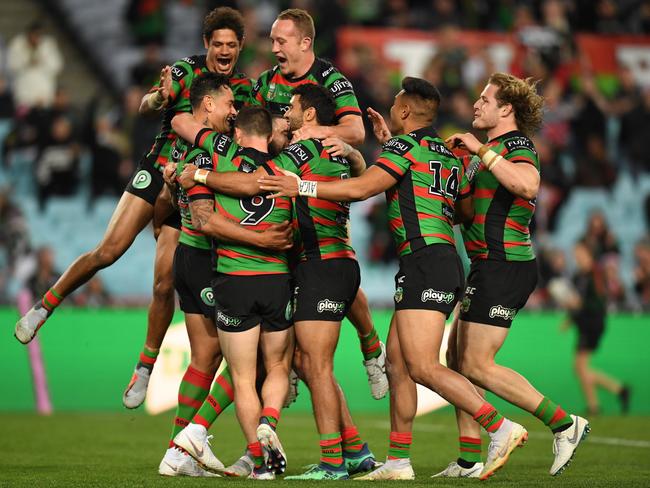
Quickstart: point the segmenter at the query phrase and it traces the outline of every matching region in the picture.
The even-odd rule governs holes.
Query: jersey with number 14
[[[472,222],[462,227],[466,251],[470,259],[486,259],[512,261],[529,261],[535,258],[530,236],[529,225],[535,210],[535,200],[529,201],[514,195],[507,190],[485,166],[481,165],[472,181],[475,212]],[[512,131],[489,141],[486,145],[511,163],[532,164],[538,172],[540,168],[537,153],[531,140],[519,131]]]
[[[271,225],[291,220],[291,202],[290,198],[267,199],[265,194],[248,197],[238,198],[216,193],[216,211],[227,218],[254,231],[263,231]],[[269,251],[256,247],[216,241],[216,272],[234,275],[256,275],[283,274],[289,271],[286,253]],[[213,170],[219,173],[238,171],[248,173],[254,172],[259,166],[263,166],[269,174],[275,174],[266,163],[269,159],[269,155],[251,148],[241,147],[227,136],[205,128],[197,135],[195,144],[209,152],[212,156]]]
[[[154,165],[161,171],[170,158],[171,145],[177,137],[171,128],[171,120],[178,112],[191,112],[191,105],[189,99],[190,88],[194,79],[204,73],[209,71],[206,62],[206,55],[197,55],[181,59],[174,64],[171,69],[172,83],[167,107],[164,112],[161,130],[156,137],[149,154],[156,155]],[[251,80],[241,73],[234,73],[230,78],[230,84],[235,100],[235,108],[239,109],[250,100],[252,85]],[[159,85],[158,81],[150,91],[154,91]]]
[[[355,255],[353,248],[349,245],[348,225],[349,217],[349,203],[333,202],[311,197],[299,196],[294,199],[299,233],[299,248],[301,260],[320,259],[350,258],[354,259]],[[276,166],[296,174],[302,179],[308,181],[337,181],[350,177],[350,164],[345,158],[329,156],[319,139],[310,139],[291,144],[269,163],[273,171],[277,173]]]
[[[312,66],[306,74],[298,78],[292,78],[284,76],[277,65],[273,68],[262,73],[254,86],[251,96],[251,105],[263,105],[274,114],[283,114],[289,109],[292,92],[297,86],[309,83],[324,86],[331,93],[336,105],[336,116],[337,120],[346,115],[361,115],[358,101],[351,83],[330,63],[317,57]]]
[[[406,256],[426,246],[436,244],[454,244],[453,221],[456,201],[470,195],[470,189],[463,166],[448,149],[432,127],[424,127],[413,132],[395,137],[385,143],[375,165],[386,171],[397,180],[397,184],[386,192],[388,207],[389,225],[395,239],[399,256]]]

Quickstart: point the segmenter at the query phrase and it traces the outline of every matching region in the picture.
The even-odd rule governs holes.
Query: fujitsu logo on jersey
[[[201,169],[205,169],[212,168],[212,162],[210,157],[206,155],[201,155],[198,159],[196,163],[196,166]]]
[[[328,312],[335,313],[340,313],[344,311],[345,307],[345,302],[338,302],[327,299],[323,299],[317,303],[317,309],[318,313]]]
[[[174,161],[180,161],[183,157],[183,151],[179,150],[178,146],[173,146],[171,154],[171,159]]]
[[[515,317],[518,309],[512,308],[508,308],[501,305],[497,305],[490,308],[489,315],[490,318],[500,318],[507,321],[512,321]]]
[[[213,146],[215,151],[223,155],[226,150],[226,145],[230,142],[230,138],[224,135],[219,135],[219,137],[214,141]]]
[[[523,137],[515,137],[507,140],[503,143],[508,150],[510,152],[521,149],[526,149],[530,150],[536,154],[537,153],[533,144],[527,137]]]
[[[353,90],[352,83],[345,79],[339,79],[334,82],[329,88],[334,97],[336,97],[344,94],[351,93]]]
[[[383,149],[385,151],[389,151],[399,155],[404,155],[409,152],[412,146],[406,142],[397,138],[392,138],[384,144]]]
[[[171,72],[174,78],[179,79],[183,78],[184,74],[185,74],[183,70],[180,68],[176,66],[174,66],[171,68]]]
[[[444,303],[451,304],[455,299],[455,294],[452,292],[447,292],[434,290],[430,288],[423,291],[421,297],[421,302],[433,301],[437,303]]]
[[[297,166],[300,166],[309,161],[310,157],[309,153],[306,151],[300,143],[295,143],[288,146],[284,151],[293,159]]]
[[[193,65],[195,64],[195,60],[189,57],[185,57],[181,60],[191,65]]]

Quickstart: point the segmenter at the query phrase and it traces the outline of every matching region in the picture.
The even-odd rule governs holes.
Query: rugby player
[[[463,269],[454,246],[453,227],[454,219],[464,220],[472,215],[472,206],[468,182],[462,165],[447,148],[432,126],[440,103],[440,96],[436,88],[425,80],[408,77],[402,81],[402,89],[396,96],[390,112],[393,127],[399,135],[389,138],[390,132],[378,113],[369,109],[383,149],[375,164],[358,177],[336,181],[322,181],[305,172],[304,178],[263,176],[260,181],[262,189],[276,192],[273,196],[297,196],[303,199],[323,199],[335,202],[363,200],[386,190],[389,210],[390,225],[400,257],[400,268],[395,278],[395,311],[388,339],[391,391],[391,429],[388,459],[384,465],[358,480],[415,479],[410,461],[411,429],[416,410],[415,383],[419,383],[436,392],[452,404],[470,414],[489,433],[492,443],[501,447],[500,440],[505,438],[504,450],[508,453],[527,439],[526,429],[501,416],[492,405],[484,400],[466,378],[442,365],[438,360],[445,322],[460,297],[463,287]],[[354,159],[362,158],[359,152],[349,148]]]
[[[174,280],[181,307],[185,314],[185,320],[191,347],[191,361],[180,385],[177,408],[169,448],[159,466],[159,473],[168,476],[208,476],[208,472],[204,470],[186,453],[175,447],[173,439],[192,419],[198,410],[196,406],[204,401],[221,360],[221,354],[214,318],[214,297],[211,286],[212,268],[211,237],[221,241],[238,243],[279,250],[283,250],[291,245],[290,229],[287,223],[283,226],[274,226],[263,232],[257,232],[235,223],[219,214],[213,212],[209,225],[200,226],[191,218],[190,203],[200,200],[206,204],[214,206],[214,193],[203,185],[197,185],[187,192],[180,186],[174,194],[181,213],[181,234],[174,258]],[[193,117],[197,120],[206,121],[215,131],[226,133],[230,131],[230,121],[235,114],[232,95],[227,76],[206,72],[194,81],[190,94]],[[189,146],[179,137],[174,143],[171,154],[180,157],[176,170],[179,174],[185,164],[190,163],[202,168],[213,168],[213,162],[209,154],[202,149]],[[169,164],[165,169],[166,182],[168,174],[173,172],[173,164]],[[199,226],[205,231],[209,229],[209,236],[198,230]]]
[[[336,106],[336,123],[328,126],[318,124],[304,126],[293,133],[293,141],[312,138],[324,139],[330,137],[336,137],[352,145],[361,145],[365,137],[365,131],[358,102],[352,84],[329,62],[315,56],[314,50],[315,30],[313,19],[304,9],[288,9],[279,14],[271,29],[272,51],[278,61],[277,65],[261,74],[254,87],[251,97],[251,104],[258,104],[267,107],[273,114],[283,114],[289,110],[293,90],[297,87],[306,84],[314,84],[324,86],[334,98]],[[356,329],[358,334],[372,396],[376,399],[383,398],[389,389],[385,371],[385,349],[372,322],[365,293],[359,288],[357,299],[351,308],[348,317]]]
[[[473,180],[475,209],[474,219],[462,229],[465,247],[472,262],[461,307],[457,331],[450,338],[449,350],[458,356],[453,359],[461,373],[476,384],[538,417],[554,434],[553,451],[555,456],[550,471],[551,476],[559,474],[566,468],[579,444],[591,430],[586,419],[566,412],[558,405],[538,391],[520,373],[496,363],[495,357],[505,341],[516,314],[525,304],[537,284],[537,267],[529,230],[540,182],[540,167],[537,152],[530,138],[543,122],[543,98],[536,93],[534,83],[503,73],[494,73],[474,105],[473,128],[486,131],[488,141],[484,145],[469,133],[452,135],[446,140],[450,145],[462,147],[480,159],[481,164]],[[461,440],[461,457],[438,475],[456,477],[469,476],[479,458],[467,458],[470,451],[480,452],[480,436],[475,427],[461,413],[458,420]],[[478,477],[485,479],[502,466],[506,458],[498,443],[489,447],[487,459]]]

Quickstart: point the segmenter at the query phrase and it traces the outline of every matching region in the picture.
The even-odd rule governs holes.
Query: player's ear
[[[502,117],[506,117],[510,115],[513,111],[513,109],[512,104],[504,104],[504,105],[500,107],[500,112]]]
[[[316,110],[314,107],[310,107],[303,111],[303,120],[306,121],[311,121],[316,119]]]
[[[407,104],[403,104],[400,111],[400,115],[402,120],[406,119],[410,115],[411,109],[409,105]]]
[[[237,127],[235,127],[234,130],[234,139],[236,143],[240,144],[241,138],[242,136],[241,129]]]
[[[304,51],[308,51],[311,49],[312,45],[313,42],[311,38],[307,37],[303,37],[301,41],[301,49]]]

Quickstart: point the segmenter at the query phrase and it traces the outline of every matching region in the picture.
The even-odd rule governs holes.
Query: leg
[[[96,272],[115,263],[131,245],[135,238],[151,219],[153,212],[153,206],[146,201],[129,193],[124,192],[112,216],[103,239],[95,249],[82,255],[74,261],[41,300],[16,323],[15,336],[22,343],[28,343],[63,299],[93,277]]]
[[[385,370],[386,356],[384,344],[380,340],[376,330],[374,327],[366,295],[361,288],[359,288],[349,310],[347,317],[356,329],[360,342],[361,349],[364,357],[364,364],[366,371],[373,398],[380,399],[384,397],[388,390],[388,381]]]
[[[255,388],[257,352],[261,327],[257,326],[245,331],[239,332],[225,332],[219,329],[219,336],[224,356],[229,366],[233,380],[236,413],[244,435],[248,444],[257,443],[256,428],[261,412],[261,405]]]
[[[590,414],[598,414],[599,410],[599,403],[596,392],[596,386],[593,373],[590,369],[589,364],[591,354],[590,351],[580,350],[576,352],[574,364],[575,370],[584,393],[587,404],[587,407]]]
[[[459,435],[459,456],[456,461],[452,462],[442,471],[431,477],[478,477],[483,467],[481,460],[481,447],[480,426],[475,422],[471,416],[458,408],[455,408],[456,419]],[[458,313],[456,313],[450,329],[450,333],[448,337],[448,345],[446,355],[447,367],[459,373],[460,369],[458,358]],[[475,387],[482,398],[486,397],[483,389]]]

